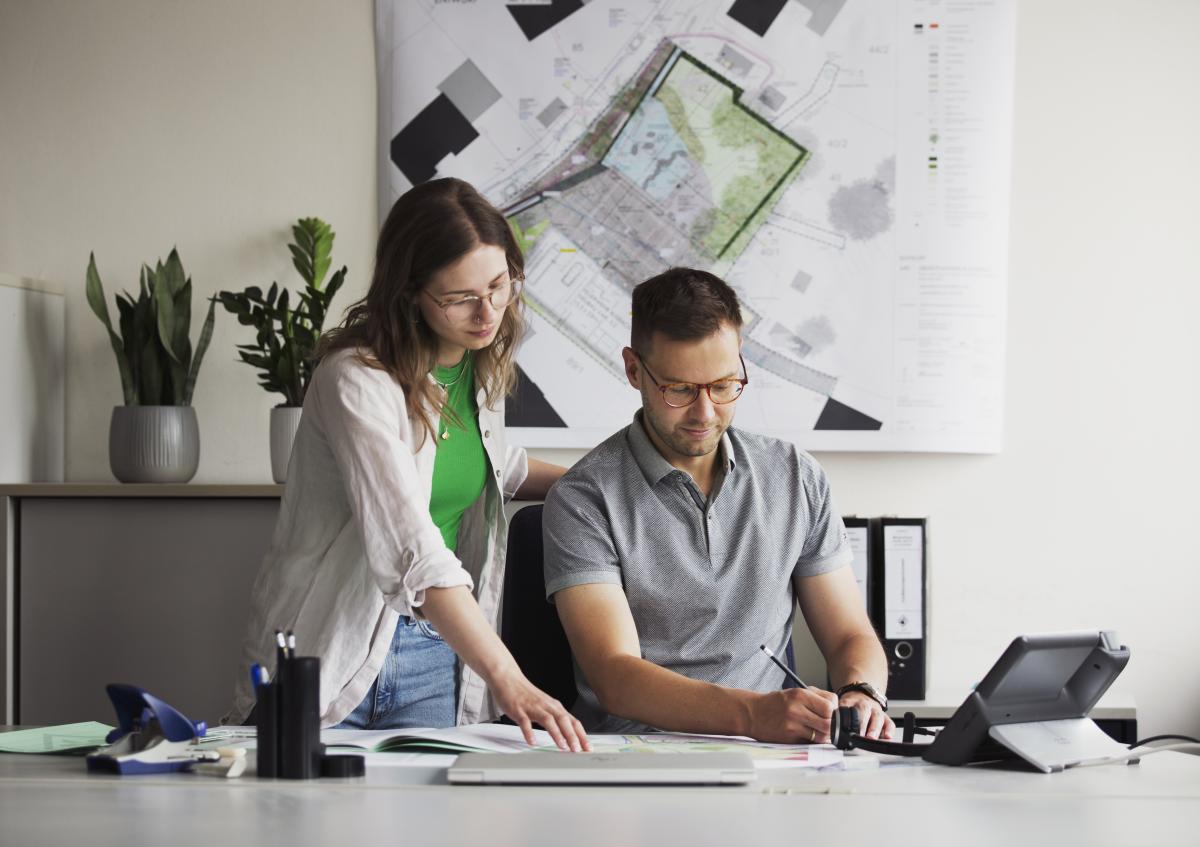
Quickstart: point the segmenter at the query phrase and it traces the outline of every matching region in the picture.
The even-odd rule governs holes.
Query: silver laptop
[[[588,784],[737,785],[752,782],[756,776],[752,760],[743,753],[574,753],[534,751],[526,753],[462,753],[446,774],[451,784]]]

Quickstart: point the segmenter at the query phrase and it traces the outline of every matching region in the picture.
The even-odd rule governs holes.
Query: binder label
[[[868,541],[869,531],[867,526],[849,526],[845,528],[853,558],[851,564],[852,570],[864,602],[865,607],[868,603],[868,582],[869,552]]]
[[[885,639],[921,639],[923,632],[923,605],[922,600],[923,572],[923,527],[915,525],[884,525],[883,530],[885,597]]]

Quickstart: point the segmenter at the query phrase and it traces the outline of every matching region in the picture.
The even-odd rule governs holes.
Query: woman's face
[[[436,273],[418,296],[418,305],[423,319],[439,339],[438,364],[449,367],[459,362],[466,350],[485,349],[494,339],[506,310],[495,308],[487,298],[492,294],[497,302],[502,302],[508,294],[511,282],[505,250],[493,245],[480,245],[457,261]]]

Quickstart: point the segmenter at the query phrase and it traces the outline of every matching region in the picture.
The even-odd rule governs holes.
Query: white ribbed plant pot
[[[127,483],[186,483],[195,475],[199,460],[199,433],[195,409],[190,406],[118,406],[113,408],[109,436],[110,469],[119,481]]]
[[[292,447],[302,414],[302,407],[279,406],[270,410],[270,452],[273,478],[276,483],[283,484],[286,480]]]

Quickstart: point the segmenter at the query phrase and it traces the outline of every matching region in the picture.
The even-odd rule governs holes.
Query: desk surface
[[[430,776],[421,769],[370,766],[363,780],[296,782],[218,779],[191,775],[124,777],[85,774],[82,758],[0,755],[0,842],[17,845],[168,843],[175,847],[246,844],[310,844],[531,845],[687,845],[765,845],[815,839],[817,843],[907,845],[1121,845],[1146,843],[1195,846],[1200,822],[1200,757],[1170,752],[1151,755],[1138,765],[1085,768],[1049,775],[1011,768],[905,766],[850,772],[763,771],[751,786],[714,788],[636,787],[474,787],[410,784]]]

